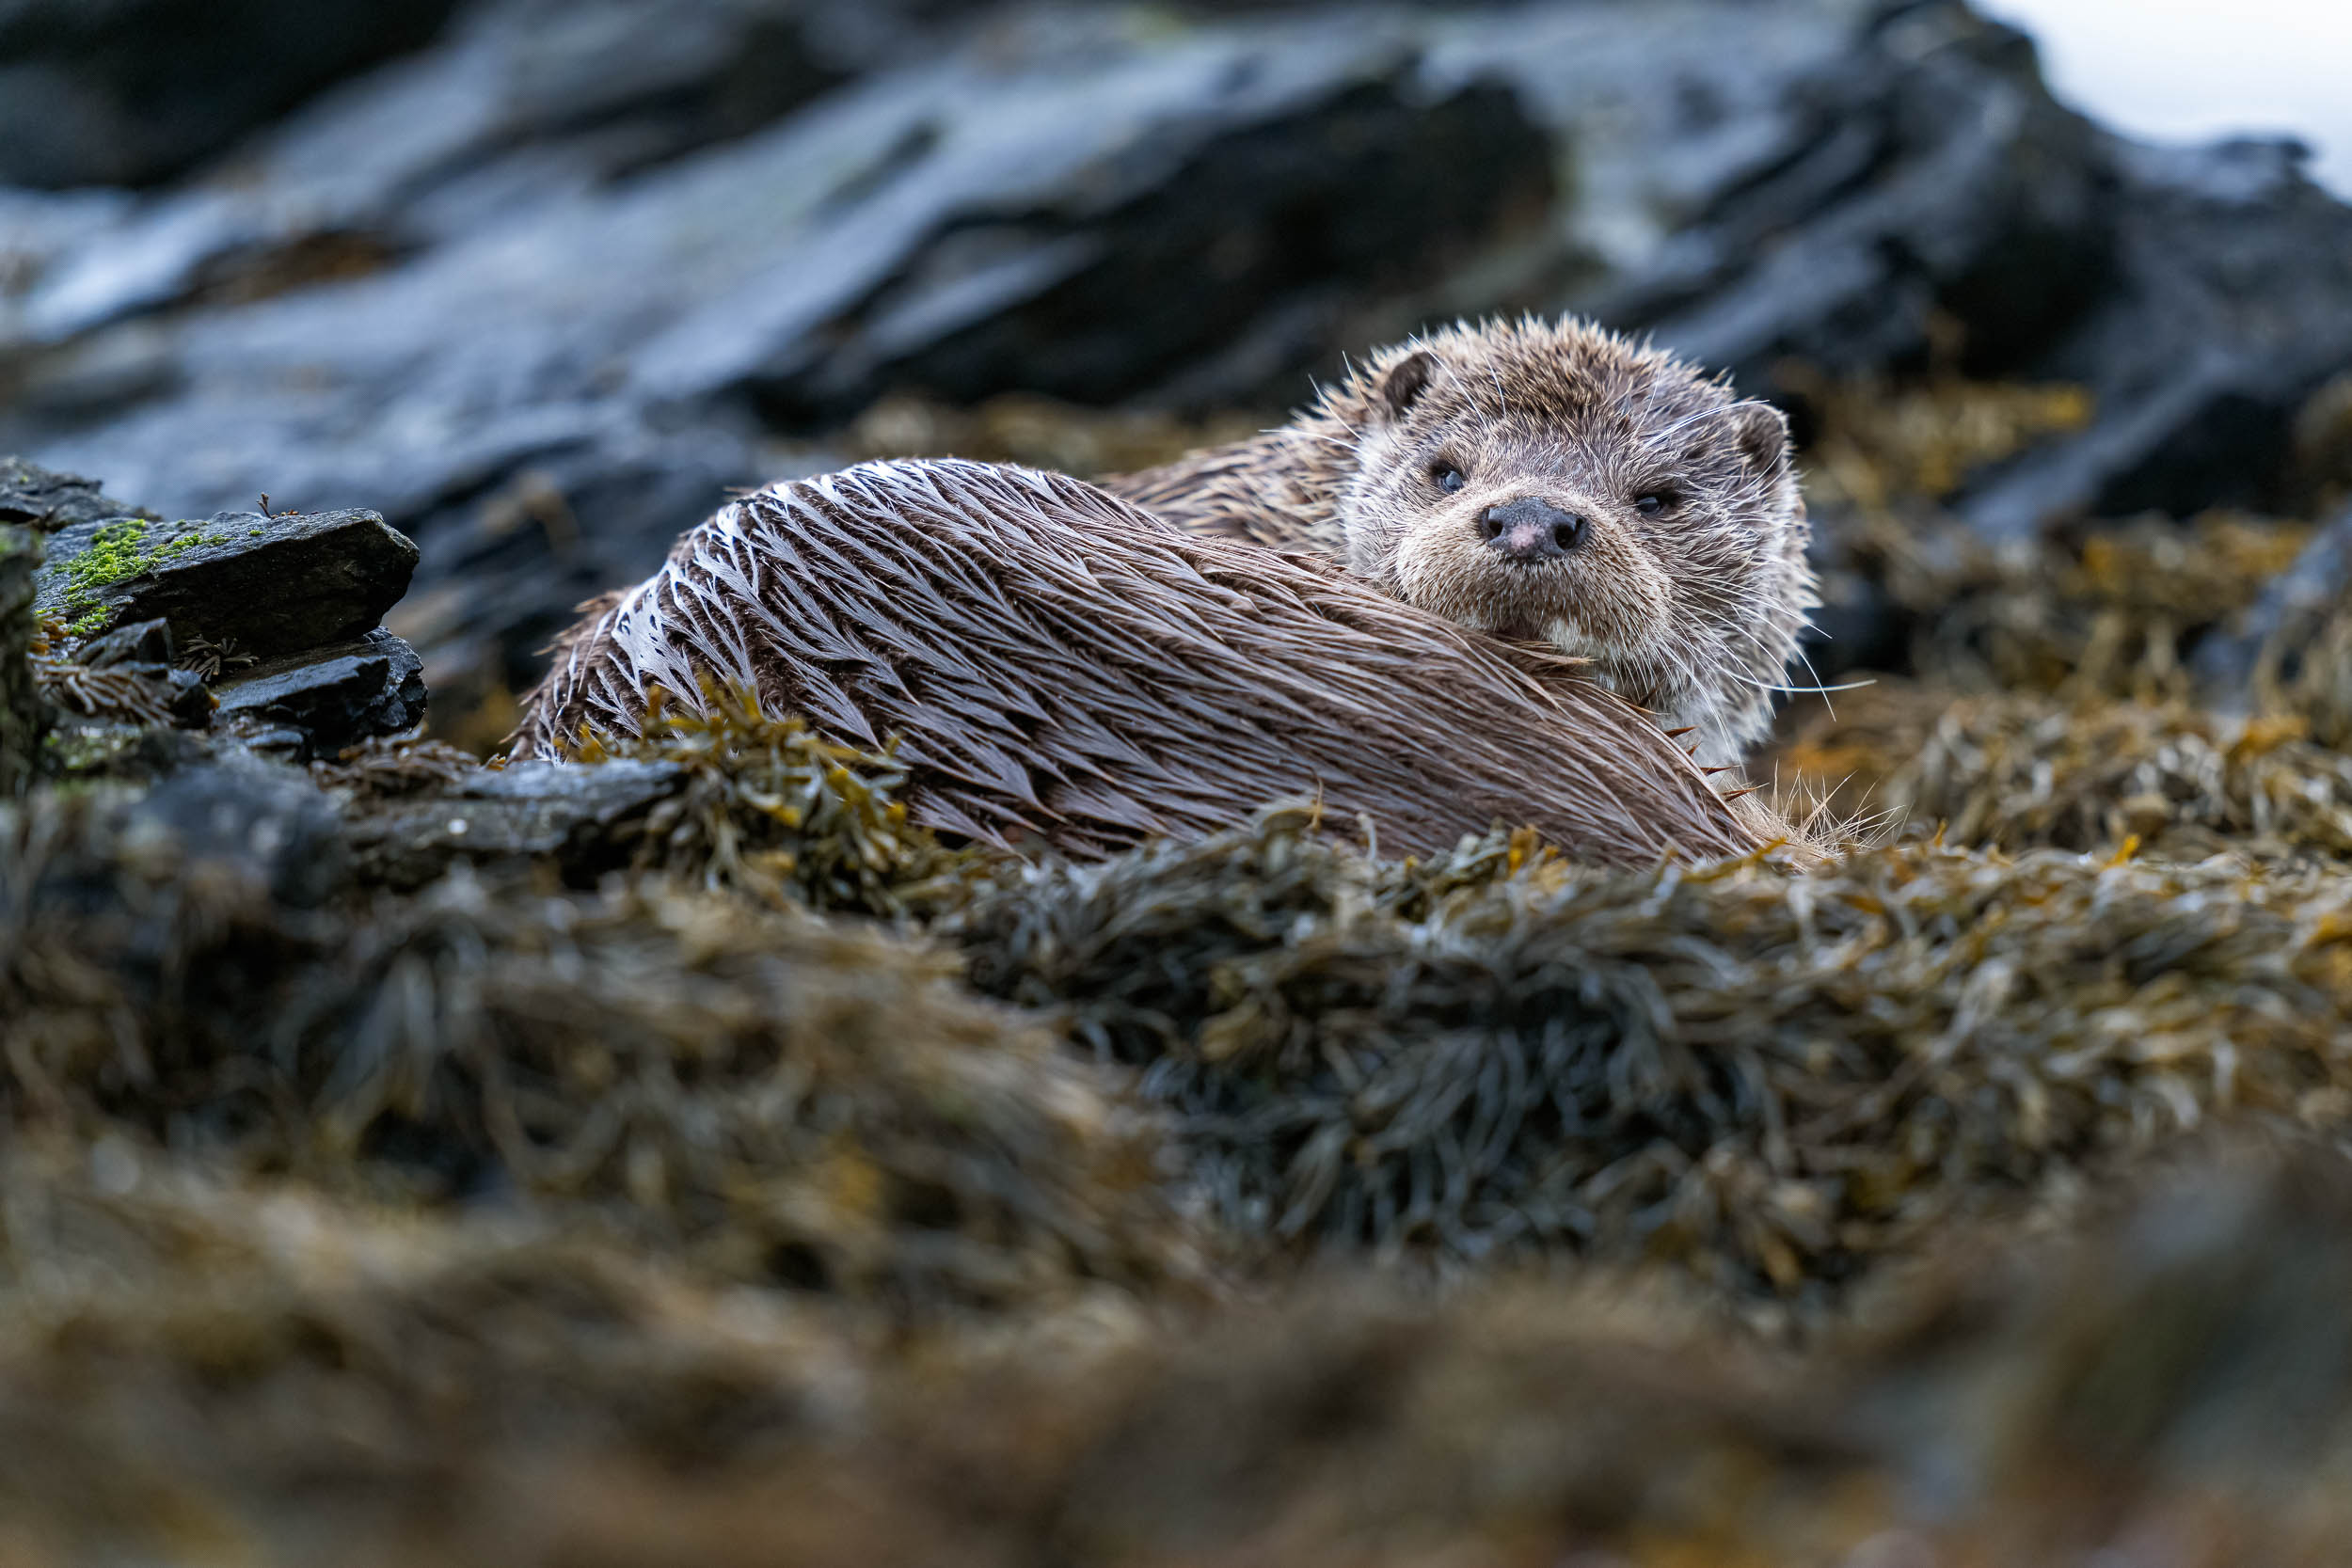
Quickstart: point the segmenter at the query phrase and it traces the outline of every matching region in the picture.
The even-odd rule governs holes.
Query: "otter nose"
[[[1587,531],[1584,519],[1534,498],[1523,498],[1487,509],[1480,517],[1480,534],[1498,553],[1513,562],[1529,563],[1565,556],[1580,546]]]

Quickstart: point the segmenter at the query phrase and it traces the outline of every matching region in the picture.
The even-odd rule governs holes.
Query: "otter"
[[[1158,467],[1101,482],[1109,491],[1189,531],[1329,557],[1394,597],[1466,626],[1546,645],[1590,663],[1587,673],[1675,730],[1692,729],[1700,761],[1730,767],[1765,733],[1817,590],[1805,554],[1809,530],[1783,415],[1663,351],[1639,345],[1582,320],[1529,318],[1459,325],[1375,352],[1287,425]]]
[[[565,639],[510,743],[515,757],[564,760],[590,731],[637,734],[653,686],[698,706],[706,676],[753,690],[769,711],[803,713],[827,739],[871,749],[895,736],[915,818],[963,839],[1098,857],[1157,836],[1192,836],[1241,825],[1270,800],[1311,795],[1339,828],[1367,824],[1384,852],[1438,853],[1496,823],[1533,827],[1579,862],[1618,865],[1751,853],[1761,843],[1681,750],[1630,705],[1568,672],[1568,660],[1473,634],[1319,561],[1185,533],[1087,483],[1060,475],[969,462],[897,460],[770,486],[735,501],[686,534],[652,579],[589,610]]]

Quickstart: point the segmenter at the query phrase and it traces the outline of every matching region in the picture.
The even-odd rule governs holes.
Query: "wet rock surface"
[[[477,771],[455,784],[415,799],[384,801],[355,815],[346,839],[364,875],[388,886],[404,889],[424,885],[458,863],[487,863],[535,859],[560,866],[566,876],[581,881],[628,862],[654,805],[679,793],[685,775],[673,764],[617,760],[593,768],[521,762],[497,771]]]
[[[355,69],[426,42],[452,10],[451,0],[398,0],[358,8],[314,7],[296,0],[21,0],[0,12],[0,182],[44,187],[98,184],[145,184],[181,172]]]
[[[49,535],[46,565],[21,570],[25,595],[8,622],[38,655],[24,664],[35,694],[64,720],[46,754],[53,768],[76,777],[150,778],[220,749],[302,763],[419,726],[426,714],[421,661],[409,645],[376,624],[405,591],[417,549],[372,511],[317,515],[222,513],[207,522],[167,522],[138,515],[83,518]],[[25,495],[78,497],[84,510],[95,510],[96,486],[12,460],[9,470]],[[19,565],[39,561],[40,541],[28,527],[11,527]],[[217,717],[223,730],[215,746],[168,733],[211,730]]]
[[[294,910],[316,907],[342,884],[349,864],[339,814],[328,798],[300,772],[255,759],[234,755],[178,770],[139,798],[128,811],[121,831],[134,843],[146,839],[168,846],[194,864],[214,863]]]
[[[51,575],[39,609],[70,617],[103,609],[108,621],[165,619],[182,642],[200,641],[261,657],[279,656],[358,636],[375,625],[405,591],[418,560],[417,546],[373,512],[356,510],[316,514],[219,513],[208,520],[146,524],[136,519],[89,520],[60,530],[50,538]]]
[[[0,459],[0,523],[25,525],[39,532],[59,530],[74,525],[130,515],[134,510],[108,498],[97,481],[51,471],[13,456]]]
[[[328,643],[247,668],[216,684],[215,693],[223,721],[252,722],[267,729],[289,728],[302,736],[302,760],[333,753],[368,738],[407,731],[423,722],[427,705],[421,660],[407,643],[378,627],[358,640]]]

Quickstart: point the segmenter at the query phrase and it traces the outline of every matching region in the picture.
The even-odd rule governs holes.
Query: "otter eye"
[[[1450,461],[1441,461],[1432,466],[1430,472],[1433,481],[1443,492],[1452,493],[1460,490],[1467,481],[1459,467]]]
[[[1658,515],[1671,505],[1672,498],[1660,493],[1645,493],[1634,499],[1635,509],[1645,515]]]

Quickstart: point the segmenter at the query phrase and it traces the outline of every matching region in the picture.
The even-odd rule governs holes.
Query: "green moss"
[[[149,522],[136,518],[123,518],[100,529],[87,550],[63,565],[66,586],[64,607],[67,614],[79,616],[68,628],[79,636],[103,626],[110,612],[97,605],[97,591],[157,568],[196,547],[223,543],[219,535],[190,533],[151,544],[148,540]]]
[[[99,606],[89,610],[75,620],[67,625],[66,629],[69,634],[76,638],[91,636],[104,629],[114,612],[108,607]]]

